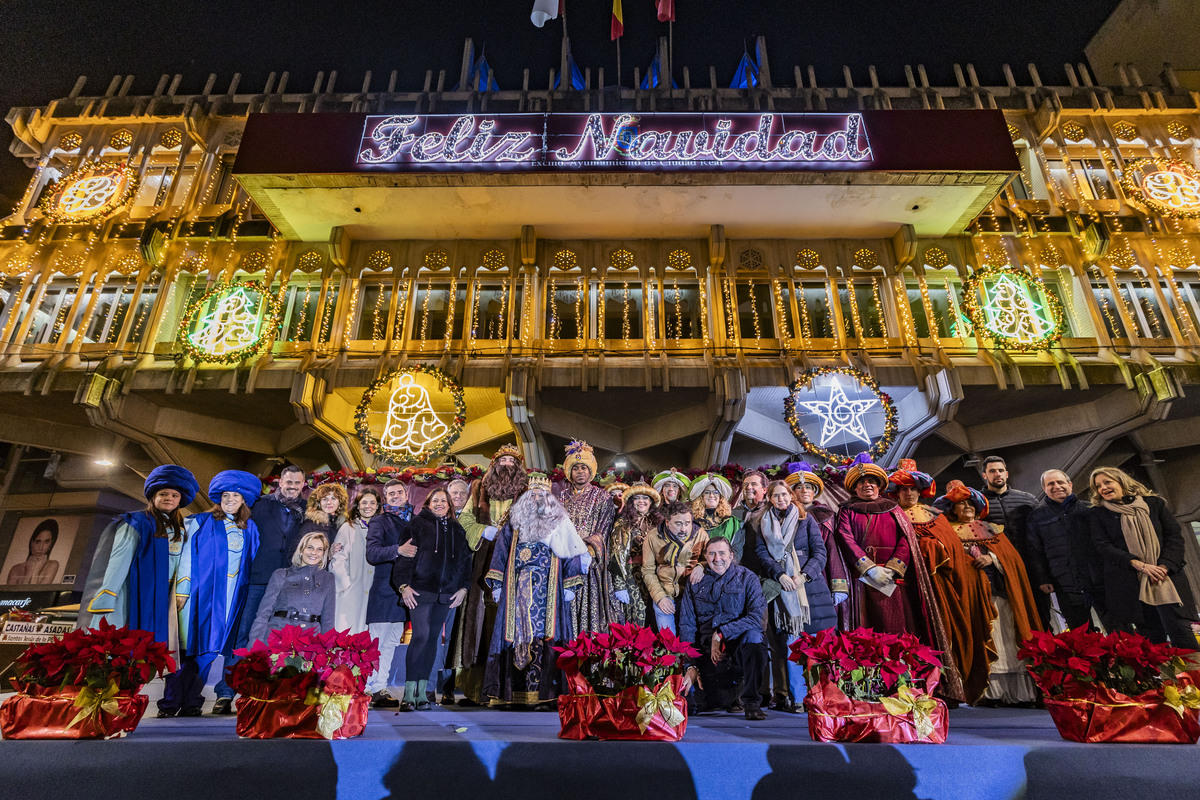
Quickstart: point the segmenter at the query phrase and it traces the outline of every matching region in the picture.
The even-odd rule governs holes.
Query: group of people
[[[81,605],[80,626],[100,619],[152,631],[181,655],[180,669],[168,678],[158,715],[199,715],[206,674],[213,662],[285,625],[368,632],[380,643],[381,663],[366,685],[374,706],[413,710],[443,704],[552,707],[560,688],[554,645],[620,621],[675,631],[702,654],[688,664],[684,681],[694,711],[724,709],[764,720],[764,706],[794,713],[803,688],[788,647],[801,632],[862,627],[913,634],[945,654],[943,693],[949,700],[990,704],[1033,704],[1037,693],[1016,654],[1022,640],[1051,623],[1051,596],[1069,628],[1091,621],[1195,650],[1193,601],[1184,576],[1183,533],[1163,501],[1118,468],[1100,468],[1091,472],[1091,506],[1075,495],[1068,475],[1052,469],[1042,475],[1043,500],[1009,486],[1003,459],[985,459],[980,491],[953,480],[939,498],[933,478],[907,459],[890,472],[860,455],[843,477],[846,497],[832,507],[823,477],[806,462],[791,463],[778,481],[752,469],[736,488],[722,475],[663,471],[647,482],[598,486],[595,454],[586,442],[572,441],[565,450],[563,485],[526,470],[518,448],[503,446],[473,485],[459,478],[430,492],[415,510],[401,481],[360,488],[352,502],[341,485],[321,484],[303,498],[304,475],[296,466],[283,469],[275,492],[263,496],[259,478],[241,471],[222,471],[208,485],[213,510],[185,518],[179,513],[200,491],[193,474],[175,464],[156,468],[145,482],[146,509],[119,516],[102,536]],[[388,688],[396,647],[406,643],[404,689],[399,699]],[[232,713],[233,692],[221,679],[213,713]]]

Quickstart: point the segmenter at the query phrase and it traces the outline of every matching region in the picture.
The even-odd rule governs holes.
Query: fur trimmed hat
[[[917,488],[920,492],[920,498],[933,498],[936,494],[936,484],[931,475],[917,470],[915,461],[911,459],[902,459],[895,470],[889,477],[889,483],[886,489],[887,494],[895,494],[902,487]]]
[[[873,462],[869,454],[864,452],[855,457],[845,476],[844,485],[848,491],[853,492],[855,485],[865,477],[872,476],[879,480],[881,489],[888,485],[888,474],[883,468]]]
[[[821,477],[817,475],[814,467],[806,462],[788,462],[785,467],[787,473],[784,479],[789,488],[793,488],[802,483],[808,483],[816,487],[816,497],[824,492],[825,486]]]
[[[627,503],[636,496],[644,496],[649,498],[654,506],[661,505],[661,497],[658,491],[649,485],[643,482],[638,482],[624,491],[622,495],[622,504]]]
[[[180,508],[191,504],[199,490],[199,485],[193,473],[182,466],[171,464],[158,466],[148,474],[144,484],[144,496],[151,501],[160,489],[175,489],[181,493]]]
[[[583,464],[589,467],[591,473],[590,478],[595,478],[597,471],[597,463],[592,446],[580,440],[572,440],[565,448],[566,455],[563,465],[564,471],[569,481],[571,471],[574,465]]]
[[[262,481],[256,476],[248,472],[237,470],[227,470],[217,474],[210,482],[208,492],[209,496],[215,503],[219,503],[221,494],[227,491],[236,492],[241,495],[247,507],[252,507],[262,492]]]

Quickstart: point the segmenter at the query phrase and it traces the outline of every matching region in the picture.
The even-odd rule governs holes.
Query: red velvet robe
[[[982,697],[988,686],[989,663],[997,657],[991,638],[991,622],[997,615],[990,598],[990,589],[986,576],[974,567],[950,523],[937,509],[920,504],[905,510],[915,530],[919,547],[929,571],[934,595],[946,627],[955,661],[961,673],[967,703],[974,703]]]
[[[851,628],[862,626],[890,633],[908,632],[941,652],[944,666],[940,693],[951,699],[962,700],[965,696],[950,642],[919,547],[916,533],[908,517],[892,499],[882,498],[874,501],[849,500],[839,508],[835,524],[835,533],[849,570],[856,578],[865,574],[873,566],[885,566],[896,574],[897,589],[888,597],[857,579],[850,582],[849,617]]]

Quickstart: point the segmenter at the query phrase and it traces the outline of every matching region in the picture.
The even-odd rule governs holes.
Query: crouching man
[[[766,665],[766,651],[763,627],[766,606],[758,578],[752,571],[737,564],[727,540],[718,538],[710,540],[706,549],[707,568],[702,580],[685,587],[679,617],[679,639],[693,643],[700,654],[686,670],[683,690],[691,695],[690,701],[692,713],[722,708],[733,711],[743,708],[747,720],[762,720],[767,717],[761,708],[758,688]],[[736,697],[739,684],[741,688],[741,703]]]

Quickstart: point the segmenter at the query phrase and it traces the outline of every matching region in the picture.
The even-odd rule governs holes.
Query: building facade
[[[393,419],[384,393],[364,412],[364,391],[400,367],[432,367],[462,387],[458,440],[427,460],[478,463],[505,441],[521,445],[531,466],[552,467],[573,436],[593,443],[603,468],[622,461],[640,469],[779,462],[801,449],[783,413],[790,383],[818,368],[853,368],[874,378],[896,408],[895,429],[884,463],[911,456],[935,476],[979,481],[973,465],[995,451],[1007,457],[1015,485],[1036,491],[1041,470],[1061,467],[1082,487],[1096,464],[1123,465],[1167,496],[1182,520],[1200,519],[1200,416],[1197,411],[1200,299],[1200,96],[1178,84],[1169,67],[1151,83],[1096,86],[1085,66],[1068,67],[1068,86],[1043,86],[1036,69],[1001,86],[981,86],[969,65],[953,87],[931,87],[920,67],[898,88],[846,71],[840,85],[819,84],[811,67],[775,81],[760,39],[757,82],[735,89],[695,85],[685,69],[681,89],[591,88],[537,88],[528,76],[520,91],[447,90],[447,75],[428,73],[417,92],[394,73],[382,88],[368,75],[355,93],[337,89],[334,74],[299,92],[283,74],[252,93],[235,80],[221,93],[213,76],[199,95],[178,94],[180,76],[164,76],[151,96],[129,96],[130,79],[117,76],[103,94],[88,94],[84,79],[63,99],[9,112],[14,154],[32,168],[27,192],[0,231],[0,440],[9,444],[5,510],[81,505],[100,490],[138,498],[142,475],[158,462],[182,463],[204,480],[222,468],[240,467],[266,475],[286,460],[311,469],[361,470],[386,464],[356,430],[356,416],[389,414],[373,443],[423,436],[419,419]],[[838,133],[827,154],[776,166],[678,165],[693,156],[650,131],[719,134],[722,118],[746,127],[813,124],[815,139],[790,138],[796,154]],[[584,138],[590,124],[627,161],[551,166],[555,131]],[[522,164],[481,166],[514,119],[535,120],[543,146]],[[437,419],[447,419],[426,374],[411,391]],[[656,165],[631,164],[629,152],[661,151]],[[1018,294],[1016,305],[996,294],[1003,277]],[[470,85],[471,61],[465,56],[458,86]],[[738,140],[754,163],[755,138]]]

